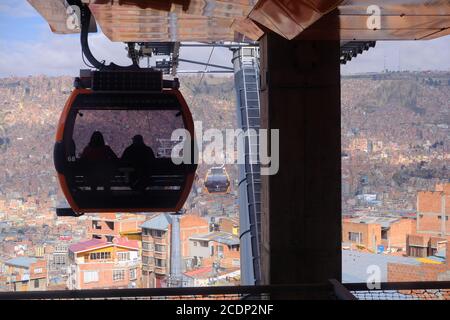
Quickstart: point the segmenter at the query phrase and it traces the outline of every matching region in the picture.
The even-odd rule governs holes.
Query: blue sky
[[[76,75],[79,69],[85,67],[82,61],[78,35],[60,35],[52,34],[47,24],[25,0],[1,0],[0,5],[0,77],[11,76],[24,76],[40,74],[55,75]],[[378,42],[376,47],[341,68],[342,74],[383,71],[384,64],[390,70],[450,70],[450,36],[430,41],[404,41]],[[111,42],[100,32],[90,37],[91,48],[94,54],[102,59],[124,65],[129,64],[124,44]],[[189,48],[182,48],[181,54],[182,58],[206,61],[210,51],[206,48],[197,49]],[[212,57],[211,63],[231,66],[231,54],[227,49],[216,48]],[[179,69],[191,69],[203,70],[201,66],[182,64]]]

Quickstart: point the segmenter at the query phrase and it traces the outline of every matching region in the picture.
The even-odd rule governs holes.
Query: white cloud
[[[36,39],[27,41],[17,41],[9,42],[0,40],[0,48],[5,48],[0,51],[0,77],[4,77],[12,75],[17,76],[24,76],[42,74],[57,76],[58,75],[77,75],[80,68],[88,68],[83,62],[81,56],[81,50],[79,36],[75,35],[57,35],[46,32]],[[127,55],[125,43],[111,42],[103,33],[99,33],[90,35],[89,41],[92,53],[99,61],[106,60],[106,64],[113,62],[119,65],[129,65],[131,62]],[[188,59],[206,62],[210,53],[211,48],[190,48],[181,48],[181,57]],[[222,65],[231,67],[231,53],[228,49],[222,48],[215,48],[210,63]],[[204,70],[203,66],[184,63],[180,63],[180,69],[187,70]]]
[[[77,75],[79,68],[86,68],[81,58],[81,51],[78,35],[57,35],[51,33],[47,24],[43,21],[33,26],[34,33],[29,35],[28,40],[18,41],[12,41],[0,38],[0,77],[12,75],[22,76],[39,74],[58,75]],[[450,36],[428,41],[379,41],[376,46],[340,68],[342,74],[383,71],[384,67],[390,70],[450,70],[450,61],[448,53],[450,52]],[[92,51],[99,60],[104,60],[121,65],[126,65],[130,63],[123,43],[113,43],[100,32],[89,37]],[[21,18],[40,16],[26,0],[0,0],[0,16],[16,17],[17,23],[27,23]],[[210,53],[211,47],[200,48],[182,47],[180,54],[181,58],[206,62]],[[211,59],[211,63],[220,65],[231,66],[232,53],[227,49],[216,47]],[[179,70],[204,70],[204,66],[185,63],[180,63]]]
[[[6,15],[10,17],[24,18],[25,17],[32,17],[36,16],[36,12],[32,6],[25,0],[3,0],[0,4],[0,14],[2,14]]]
[[[29,36],[29,40],[17,41],[12,41],[0,38],[0,77],[12,75],[23,76],[40,74],[57,75],[77,75],[80,68],[87,68],[82,61],[78,35],[59,35],[51,33],[47,24],[43,22],[34,27],[35,33]],[[383,71],[384,65],[390,70],[450,70],[450,61],[448,53],[450,49],[450,36],[438,39],[426,41],[379,41],[376,46],[340,68],[342,74]],[[125,48],[125,44],[112,42],[100,32],[90,36],[91,51],[98,59],[122,65],[130,65]],[[206,62],[211,51],[211,47],[198,48],[182,47],[180,54],[181,58]],[[0,5],[0,13],[12,11],[37,15],[26,1],[5,0]],[[231,66],[232,53],[227,49],[216,47],[211,59],[211,63],[220,65]],[[185,63],[180,63],[179,70],[204,70],[204,66]]]
[[[77,75],[80,68],[88,68],[83,62],[81,56],[81,49],[78,36],[73,36],[48,34],[46,36],[34,41],[24,41],[10,42],[0,41],[0,48],[8,46],[8,50],[0,50],[0,76],[4,77],[9,75],[24,76],[40,74],[55,75]],[[112,43],[102,34],[94,34],[90,39],[91,49],[94,55],[101,60],[106,60],[108,64],[111,60],[118,64],[128,65],[130,61],[126,56],[125,45],[121,43]]]

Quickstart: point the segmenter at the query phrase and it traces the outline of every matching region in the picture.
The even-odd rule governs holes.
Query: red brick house
[[[74,244],[69,247],[69,268],[67,286],[69,289],[120,288],[130,288],[139,287],[141,282],[141,260],[139,252],[139,244],[137,240],[129,240],[125,238],[116,238],[113,242],[109,242],[99,239],[93,239]]]

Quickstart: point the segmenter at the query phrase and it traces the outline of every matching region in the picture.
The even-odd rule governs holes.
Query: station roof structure
[[[374,1],[364,0],[168,0],[163,1],[149,0],[80,0],[88,5],[97,23],[103,32],[111,41],[126,42],[161,42],[198,41],[202,42],[258,40],[267,30],[271,30],[288,39],[300,38],[305,39],[320,40],[338,36],[343,41],[412,40],[422,40],[436,38],[450,34],[450,2],[446,0],[378,0],[373,8]],[[53,32],[63,34],[79,32],[68,24],[68,7],[81,1],[69,0],[27,0],[45,18]],[[380,18],[378,28],[368,24],[368,19],[374,15]],[[92,31],[96,30],[93,24]]]

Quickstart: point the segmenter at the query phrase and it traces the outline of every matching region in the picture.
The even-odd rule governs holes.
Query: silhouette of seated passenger
[[[81,155],[81,159],[92,161],[98,161],[117,160],[118,158],[111,148],[105,144],[103,136],[100,131],[95,131],[91,136],[89,144],[84,149]]]
[[[111,148],[105,144],[102,132],[96,131],[92,135],[89,144],[84,149],[81,155],[81,161],[86,164],[87,180],[92,190],[97,190],[97,186],[103,186],[106,191],[110,191],[110,181],[115,169],[115,165],[118,158]]]
[[[122,155],[121,160],[123,164],[131,166],[134,170],[129,176],[130,182],[131,189],[143,191],[147,187],[150,182],[151,174],[152,163],[154,162],[155,156],[153,151],[150,147],[145,144],[142,135],[135,135],[132,139],[132,144],[125,149]]]

